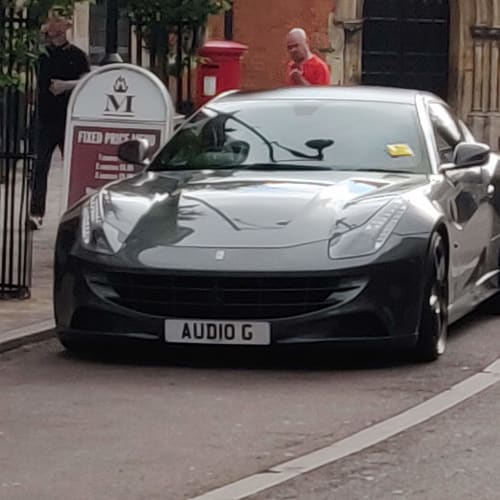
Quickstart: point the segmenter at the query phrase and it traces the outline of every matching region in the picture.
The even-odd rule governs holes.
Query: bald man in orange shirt
[[[318,85],[331,85],[331,76],[329,67],[322,59],[311,52],[306,32],[300,28],[295,28],[288,33],[287,40],[287,47],[291,59],[288,65],[287,85],[291,86]]]

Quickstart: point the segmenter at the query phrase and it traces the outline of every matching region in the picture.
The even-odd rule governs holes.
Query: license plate
[[[263,322],[216,321],[192,320],[166,320],[165,325],[165,341],[173,343],[204,344],[237,345],[268,345],[271,343],[270,328],[270,324]]]

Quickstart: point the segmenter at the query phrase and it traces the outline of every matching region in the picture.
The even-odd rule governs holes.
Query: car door
[[[483,166],[483,170],[487,187],[488,199],[490,203],[491,216],[492,220],[489,250],[490,255],[488,260],[491,279],[487,279],[489,285],[485,287],[488,294],[492,287],[500,288],[500,154],[491,152],[488,164]],[[474,142],[474,137],[466,125],[462,122],[460,124],[468,141]]]
[[[444,209],[449,218],[450,244],[450,302],[454,303],[462,300],[470,300],[470,295],[475,293],[476,283],[488,270],[488,249],[492,234],[493,218],[488,190],[490,175],[486,167],[478,165],[467,168],[447,171],[444,175],[448,186]],[[460,142],[470,141],[457,119],[443,102],[437,101],[428,103],[438,157],[441,164],[452,163],[455,146]]]

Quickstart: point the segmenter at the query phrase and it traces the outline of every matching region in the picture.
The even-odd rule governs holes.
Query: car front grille
[[[301,315],[344,303],[358,295],[367,283],[367,279],[358,277],[302,276],[253,276],[162,275],[116,272],[106,272],[87,276],[87,282],[94,292],[117,305],[145,314],[167,317],[211,319],[259,319],[282,318]]]

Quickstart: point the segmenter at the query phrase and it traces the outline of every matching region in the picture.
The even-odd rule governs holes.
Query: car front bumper
[[[395,252],[396,258],[388,258],[358,267],[347,267],[319,272],[239,273],[229,272],[221,274],[199,271],[167,271],[150,269],[134,270],[102,264],[69,254],[62,263],[56,264],[56,277],[54,295],[57,331],[61,339],[97,340],[112,339],[148,341],[169,345],[165,338],[165,323],[167,319],[193,319],[219,321],[243,320],[270,323],[271,345],[325,344],[372,345],[403,347],[414,345],[416,341],[422,301],[422,280],[427,242],[416,238],[411,244],[411,251]],[[221,290],[220,279],[259,282],[262,288],[250,292],[241,286]],[[311,291],[318,282],[325,289],[332,287],[323,303],[315,302],[311,297]],[[276,300],[276,292],[285,290],[285,282],[288,291],[274,312],[269,300]],[[230,298],[243,292],[248,307],[241,309]],[[191,301],[186,307],[178,295],[189,282],[188,296]],[[194,289],[199,295],[201,287],[214,307],[206,308],[202,294],[192,299]],[[308,279],[308,290],[293,290],[294,282],[302,284]],[[266,283],[272,283],[272,295],[266,289]],[[294,300],[285,308],[281,307],[290,297]],[[204,286],[196,287],[202,281]]]

